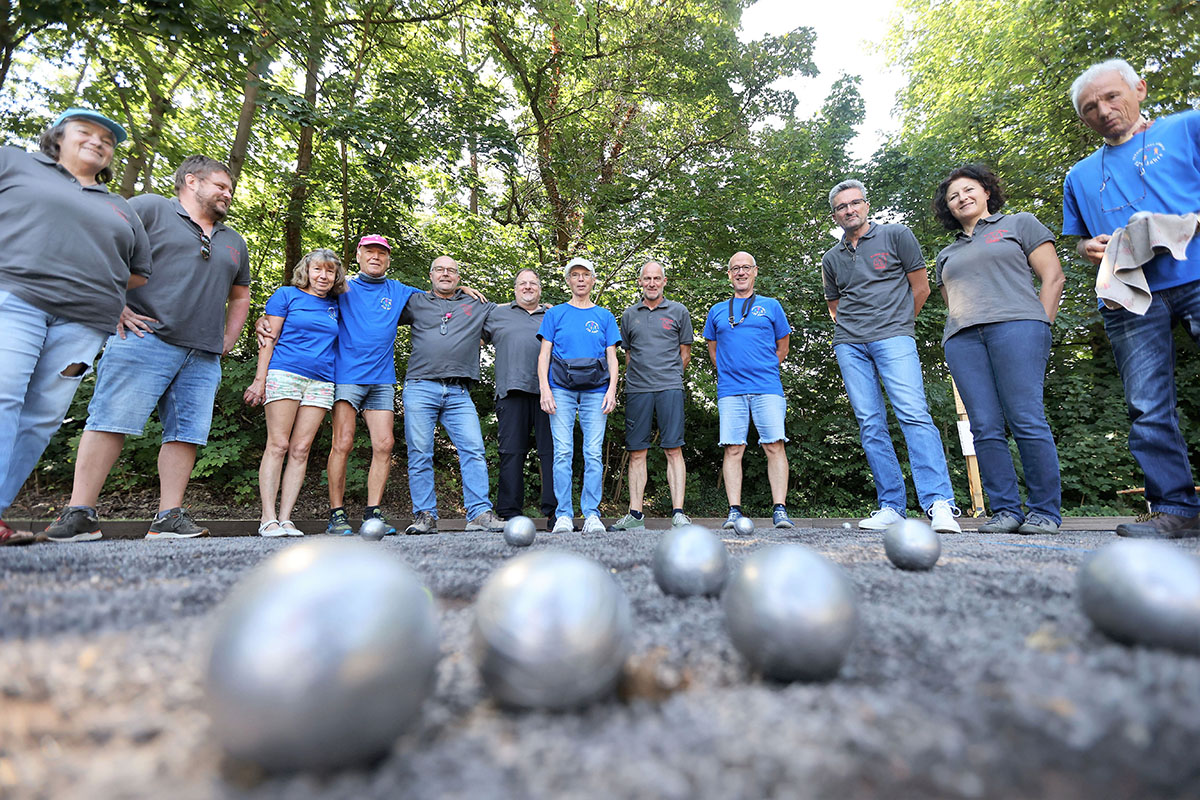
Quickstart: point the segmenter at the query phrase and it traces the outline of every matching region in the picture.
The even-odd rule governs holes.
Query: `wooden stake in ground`
[[[982,517],[985,513],[983,493],[976,455],[974,449],[973,437],[970,428],[970,422],[965,407],[952,377],[951,382],[958,420],[957,425],[961,449],[966,461],[969,486],[973,506],[970,513],[972,517]]]

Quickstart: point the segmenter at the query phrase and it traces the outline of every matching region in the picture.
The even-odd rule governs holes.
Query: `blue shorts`
[[[718,399],[720,446],[747,444],[749,424],[752,418],[759,437],[759,444],[765,444],[780,441],[787,442],[785,427],[786,399],[782,396],[771,394],[747,394],[727,396]]]
[[[334,394],[334,403],[341,401],[347,401],[356,411],[375,410],[395,411],[395,384],[354,384],[336,383]]]
[[[89,408],[85,430],[142,436],[147,421],[156,406],[163,429],[162,442],[181,442],[199,445],[206,445],[211,424],[216,392],[221,379],[220,355],[169,344],[150,332],[143,337],[128,332],[124,340],[115,334],[109,337],[97,368],[97,381]]]
[[[659,446],[665,449],[680,447],[684,444],[684,398],[682,388],[655,392],[643,392],[627,393],[625,399],[625,427],[626,449],[630,451],[648,450],[652,439],[653,419],[656,415],[661,436]]]

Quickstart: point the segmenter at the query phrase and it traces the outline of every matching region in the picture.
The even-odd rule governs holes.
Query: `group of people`
[[[620,374],[616,347],[625,349],[625,407],[630,505],[614,529],[641,529],[649,450],[656,425],[666,461],[674,525],[685,525],[684,382],[694,335],[688,309],[665,296],[666,274],[660,261],[646,261],[638,273],[641,298],[617,319],[590,299],[597,275],[590,260],[575,257],[563,270],[571,299],[553,307],[542,305],[540,275],[528,268],[515,275],[513,301],[499,305],[460,285],[459,264],[446,255],[432,261],[429,291],[388,278],[390,243],[374,233],[359,240],[353,278],[332,250],[315,250],[296,264],[291,284],[273,293],[259,322],[260,360],[245,402],[265,405],[268,439],[259,472],[264,536],[300,535],[291,520],[315,434],[332,408],[333,443],[327,462],[331,534],[353,531],[344,503],[346,466],[360,412],[370,434],[372,454],[363,519],[386,519],[380,508],[394,444],[396,326],[410,325],[413,343],[402,392],[414,534],[437,532],[438,512],[432,465],[435,426],[440,422],[458,451],[469,530],[497,531],[524,506],[525,460],[535,444],[542,470],[540,508],[554,532],[574,530],[573,451],[578,420],[584,461],[580,501],[584,533],[600,533],[601,453],[607,415],[616,407]],[[60,542],[101,538],[95,503],[127,435],[139,435],[156,407],[164,430],[159,456],[160,506],[146,538],[204,536],[182,504],[198,446],[207,441],[222,357],[237,343],[249,310],[249,259],[243,238],[224,224],[234,185],[227,166],[201,155],[188,158],[176,170],[174,200],[150,193],[126,201],[105,189],[122,126],[94,110],[72,108],[62,113],[42,136],[39,153],[0,148],[0,201],[9,222],[0,233],[0,302],[10,334],[0,341],[0,363],[8,380],[0,391],[0,517],[8,509],[59,424],[101,345],[96,387],[79,447],[70,503],[41,536]],[[1125,61],[1112,60],[1090,67],[1073,84],[1070,98],[1081,121],[1105,140],[1098,150],[1072,167],[1065,178],[1063,234],[1081,237],[1076,252],[1099,267],[1102,281],[1128,284],[1137,303],[1102,302],[1100,309],[1124,386],[1131,423],[1130,448],[1145,473],[1149,518],[1118,527],[1121,536],[1167,538],[1200,537],[1200,509],[1176,407],[1173,328],[1178,321],[1200,342],[1200,239],[1194,237],[1200,193],[1200,112],[1192,110],[1152,120],[1140,111],[1147,85]],[[961,394],[992,513],[983,532],[1053,533],[1062,521],[1058,455],[1042,402],[1051,333],[1064,283],[1052,233],[1030,213],[1001,213],[1006,197],[997,175],[980,163],[952,170],[934,192],[934,213],[955,239],[936,256],[935,280],[949,311],[942,341],[947,365]],[[875,482],[878,507],[859,526],[880,530],[905,516],[908,493],[887,425],[885,391],[905,437],[918,501],[939,532],[960,531],[942,441],[928,410],[914,337],[916,320],[932,290],[919,244],[904,224],[871,222],[865,185],[850,178],[829,191],[832,217],[844,234],[822,259],[823,288],[834,327],[833,347]],[[765,453],[776,528],[793,526],[787,511],[786,401],[780,376],[791,330],[780,301],[756,294],[756,259],[740,251],[728,260],[731,296],[709,309],[702,334],[717,372],[722,473],[729,503],[728,528],[741,516],[742,461],[752,420]],[[480,377],[480,342],[494,345],[500,463],[496,505],[491,504],[482,433],[470,390]],[[1023,505],[1005,433],[1007,426],[1020,451],[1027,497]],[[0,545],[38,538],[0,522]]]

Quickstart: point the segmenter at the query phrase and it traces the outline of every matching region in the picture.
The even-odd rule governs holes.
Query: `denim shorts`
[[[267,373],[264,404],[279,400],[298,400],[301,406],[312,406],[327,409],[332,408],[334,401],[334,383],[308,378],[286,371],[269,369]]]
[[[117,333],[109,336],[97,368],[97,382],[88,409],[87,430],[142,436],[146,423],[156,406],[163,429],[162,441],[206,445],[212,419],[215,397],[221,378],[220,357],[216,354],[170,344],[149,332],[142,338],[129,332],[123,340]]]
[[[630,451],[647,450],[650,446],[653,428],[653,418],[657,416],[658,427],[661,434],[659,446],[665,449],[680,447],[684,444],[684,400],[682,388],[655,392],[643,392],[627,393],[625,399],[625,427],[626,449]]]
[[[786,399],[782,396],[770,394],[747,394],[727,396],[718,399],[720,446],[747,444],[749,424],[752,418],[759,437],[759,444],[772,443],[778,441],[788,442],[785,432]]]
[[[353,384],[339,383],[335,385],[333,402],[346,401],[357,411],[374,410],[395,411],[395,384]]]

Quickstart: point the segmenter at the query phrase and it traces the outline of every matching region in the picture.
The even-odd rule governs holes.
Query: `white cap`
[[[569,279],[571,270],[576,267],[584,267],[594,278],[596,274],[593,263],[589,260],[577,256],[567,263],[564,269],[564,278]]]

